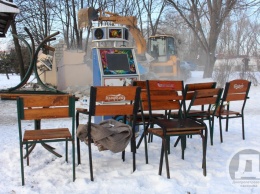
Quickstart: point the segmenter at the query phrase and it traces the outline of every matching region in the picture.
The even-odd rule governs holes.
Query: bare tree
[[[157,32],[158,27],[161,19],[161,17],[166,6],[166,2],[164,0],[163,2],[154,0],[142,0],[144,8],[147,14],[148,24],[148,36],[150,35],[149,32],[151,29],[151,35],[155,35]]]
[[[66,1],[60,0],[59,0],[55,2],[56,4],[57,9],[55,9],[53,10],[56,16],[56,21],[60,21],[61,25],[61,28],[60,26],[63,35],[64,41],[68,49],[69,47],[70,49],[70,39],[69,35],[70,23],[70,11],[69,6],[70,8],[69,1],[70,0],[64,0]]]
[[[217,51],[219,54],[223,54],[231,56],[247,55],[248,56],[257,56],[257,53],[259,53],[259,34],[260,26],[259,21],[250,15],[254,9],[246,10],[236,9],[230,18],[228,16],[223,25],[223,27],[219,37]]]
[[[192,31],[192,30],[189,29],[187,25],[183,19],[176,11],[172,11],[172,9],[170,10],[165,10],[167,14],[164,14],[164,18],[160,24],[157,31],[158,34],[167,34],[171,35],[176,38],[175,39],[175,45],[177,48],[178,54],[178,58],[181,60],[188,60],[201,64],[196,60],[198,55],[200,55],[201,49],[197,39],[193,37],[195,37]]]
[[[76,10],[78,6],[76,6],[76,4],[75,0],[72,0],[72,14],[73,24],[73,28],[76,38],[76,44],[78,49],[82,49],[82,45],[80,39],[80,35],[77,23],[77,17]]]
[[[54,30],[53,28],[53,24],[55,20],[55,15],[53,11],[54,7],[54,1],[52,0],[42,0],[36,1],[32,0],[24,1],[19,0],[18,3],[19,7],[21,10],[20,14],[18,16],[19,26],[21,27],[20,32],[24,31],[22,30],[25,25],[30,31],[36,43],[39,43],[45,38]]]
[[[83,0],[81,0],[81,8],[91,7],[98,8],[99,5],[97,4],[101,2],[98,1],[96,0],[87,0],[87,2],[85,6],[84,7],[83,3],[84,5]],[[85,47],[84,45],[85,49],[84,50],[86,54],[85,59],[86,61],[86,58],[88,50],[88,44],[91,31],[92,23],[92,21],[88,27],[87,25],[87,36],[85,40]],[[82,38],[83,35],[83,33],[86,33],[82,30],[81,29],[80,33]],[[83,38],[80,39],[82,39],[82,43],[83,42]]]
[[[239,0],[216,0],[212,1],[208,0],[201,1],[195,0],[180,1],[170,0],[165,0],[176,9],[187,24],[192,30],[198,39],[203,49],[207,55],[207,65],[205,66],[203,78],[212,77],[213,69],[216,58],[215,57],[215,53],[217,45],[217,41],[223,25],[223,23],[226,18],[234,8],[238,1]],[[208,25],[204,25],[203,22],[209,23]]]
[[[25,66],[23,61],[23,57],[21,49],[21,47],[17,38],[13,37],[14,44],[16,52],[16,56],[18,60],[17,60],[19,64],[20,76],[20,80],[22,80],[24,78],[25,74]],[[11,22],[11,24],[12,34],[17,35],[16,25],[15,20]]]

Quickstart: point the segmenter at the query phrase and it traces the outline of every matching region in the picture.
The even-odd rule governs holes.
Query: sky
[[[30,161],[30,166],[25,166],[25,185],[21,186],[20,161],[16,105],[16,101],[6,100],[0,100],[0,136],[1,148],[0,153],[1,157],[0,162],[0,194],[41,193],[54,193],[61,194],[65,193],[112,194],[138,194],[155,194],[159,193],[174,194],[215,194],[260,193],[260,186],[259,179],[255,178],[259,173],[260,135],[259,131],[260,127],[260,108],[259,104],[260,86],[252,86],[249,93],[249,98],[246,105],[245,112],[245,133],[246,139],[242,141],[241,123],[241,119],[234,119],[230,122],[229,131],[223,133],[224,142],[220,144],[219,131],[219,127],[217,119],[214,126],[214,144],[212,147],[208,140],[207,153],[207,177],[203,176],[203,172],[201,166],[202,152],[201,147],[201,140],[198,136],[194,136],[187,141],[187,147],[185,151],[185,160],[181,160],[181,150],[180,146],[174,147],[175,137],[171,138],[171,153],[169,156],[171,179],[167,179],[165,165],[163,167],[162,176],[158,175],[159,159],[160,154],[161,140],[155,137],[153,142],[148,144],[149,156],[149,164],[145,163],[144,146],[143,142],[137,151],[136,158],[136,171],[132,173],[132,157],[129,146],[126,149],[126,161],[122,163],[121,156],[121,152],[116,154],[109,151],[98,151],[97,147],[92,145],[94,177],[94,182],[90,181],[87,146],[81,143],[81,149],[82,165],[76,165],[76,179],[74,183],[72,179],[71,146],[69,148],[69,161],[67,164],[64,157],[58,158],[46,150],[39,143],[35,148],[31,154]],[[249,157],[247,161],[252,164],[253,178],[248,181],[256,182],[254,186],[240,183],[235,183],[231,177],[232,169],[230,164],[239,165],[234,159],[239,154]],[[19,83],[19,77],[16,75],[10,75],[9,81],[4,74],[0,74],[0,89],[5,89],[14,86]],[[202,79],[202,72],[198,71],[192,71],[192,77],[185,83],[190,83],[211,81],[211,79]],[[64,120],[60,121],[53,121],[41,124],[61,127],[66,126],[69,121]],[[55,150],[64,156],[64,143],[52,143],[51,145],[57,149]],[[32,128],[34,123],[28,122],[24,123],[25,128]],[[86,116],[80,116],[80,123],[86,123]],[[82,107],[81,101],[76,101],[76,107]],[[259,156],[254,162],[250,156]],[[247,150],[253,150],[253,154],[248,153]]]

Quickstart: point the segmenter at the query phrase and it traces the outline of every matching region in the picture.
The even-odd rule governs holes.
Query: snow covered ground
[[[146,194],[167,193],[189,193],[196,194],[210,193],[215,194],[224,193],[260,193],[260,186],[259,179],[253,177],[251,181],[256,181],[255,186],[243,187],[241,185],[233,183],[230,177],[229,168],[230,162],[233,156],[241,150],[248,149],[252,149],[259,153],[260,145],[260,107],[259,102],[260,90],[259,86],[252,86],[249,94],[250,98],[247,103],[245,110],[245,129],[246,139],[242,141],[241,124],[241,119],[232,119],[230,125],[229,132],[223,132],[224,142],[220,144],[218,122],[215,122],[214,143],[212,147],[208,140],[207,157],[207,177],[203,176],[201,165],[202,152],[201,151],[201,139],[195,136],[191,139],[188,139],[187,146],[185,153],[185,160],[181,160],[181,151],[180,146],[174,147],[171,143],[171,153],[169,156],[171,179],[167,179],[164,164],[162,177],[158,175],[158,170],[161,141],[155,137],[153,142],[148,145],[149,153],[149,164],[145,164],[144,145],[142,144],[138,150],[136,156],[137,170],[132,173],[132,156],[128,145],[126,152],[126,161],[122,163],[121,154],[115,154],[109,151],[99,152],[95,146],[93,146],[93,156],[94,182],[90,181],[87,146],[81,143],[81,150],[82,164],[76,166],[76,179],[74,183],[72,180],[72,172],[71,155],[69,155],[69,163],[66,163],[64,157],[58,158],[44,149],[41,145],[37,145],[30,157],[30,166],[25,166],[25,186],[21,186],[21,180],[19,147],[16,105],[16,101],[4,100],[0,100],[0,140],[1,144],[0,159],[0,193],[10,194],[19,193],[82,193],[95,194],[99,193],[106,194],[126,194],[141,193]],[[0,89],[5,89],[14,86],[19,83],[19,77],[15,75],[10,75],[9,81],[4,74],[0,75]],[[204,82],[209,80],[202,79],[202,72],[192,72],[192,78],[187,82]],[[60,143],[52,143],[58,153],[64,153],[64,144]],[[253,169],[259,172],[259,159],[255,162],[247,160],[253,164]],[[61,122],[52,122],[51,124],[57,126],[66,126],[67,121]],[[86,122],[86,117],[82,116],[80,119],[81,123]],[[27,122],[27,127],[33,127],[33,123]],[[82,106],[79,100],[76,105],[78,107]],[[173,143],[176,138],[172,138]]]

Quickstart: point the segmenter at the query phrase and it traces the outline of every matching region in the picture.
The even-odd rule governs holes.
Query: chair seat
[[[214,111],[209,111],[211,112],[207,111],[197,111],[193,110],[195,111],[189,112],[190,113],[186,116],[192,118],[202,119],[206,120],[210,118],[210,115],[211,117],[214,113]]]
[[[145,122],[149,120],[149,113],[145,113],[144,112],[143,117],[142,119],[142,115],[140,112],[136,115],[137,123],[140,122],[140,124],[143,120],[144,118]],[[153,117],[155,118],[159,118],[164,116],[164,114],[160,113],[153,113]],[[133,119],[132,116],[129,116],[130,119]]]
[[[33,130],[26,130],[24,134],[23,140],[26,141],[36,140],[49,139],[66,138],[70,138],[72,137],[70,132],[68,128],[60,128],[56,129],[57,128],[53,129],[49,129]]]
[[[206,114],[209,112],[207,111],[195,110],[191,110],[190,109],[189,114],[195,114],[193,115],[200,114]]]
[[[195,114],[204,113],[207,111],[195,110],[191,110],[190,109],[189,114]],[[173,111],[175,112],[171,112],[170,116],[172,117],[170,118],[178,118],[179,116],[179,112],[177,111]]]
[[[167,131],[177,131],[194,130],[192,129],[196,130],[198,129],[201,130],[206,128],[198,122],[192,119],[184,119],[180,120],[172,119],[154,119],[153,123],[163,127],[167,128]]]
[[[217,112],[216,111],[215,116],[216,116],[219,117],[217,116],[230,115],[240,115],[241,113],[237,111],[226,110],[222,110],[221,113]]]
[[[191,135],[197,134],[201,134],[201,130],[197,130],[197,129],[195,130],[191,130],[175,131],[169,131],[165,134],[168,136],[173,136],[177,135],[175,136],[184,135],[188,135],[193,134]],[[162,137],[163,137],[163,130],[160,128],[148,128],[148,133],[151,133],[157,136]]]
[[[153,123],[166,128],[167,128],[167,130],[166,135],[170,136],[179,135],[187,135],[200,134],[202,129],[203,131],[205,128],[206,127],[202,125],[194,120],[190,119],[177,120],[173,119],[169,120],[170,119],[155,119]],[[163,136],[163,132],[162,128],[148,128],[148,132],[156,135],[161,137]]]

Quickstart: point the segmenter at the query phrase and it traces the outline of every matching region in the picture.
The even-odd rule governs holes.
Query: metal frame
[[[17,86],[8,89],[2,90],[0,90],[0,95],[1,93],[18,94],[65,94],[65,93],[54,88],[51,88],[44,84],[41,80],[38,73],[37,68],[37,61],[38,55],[40,51],[46,44],[48,42],[55,40],[54,36],[58,35],[59,33],[60,32],[56,32],[47,37],[39,44],[37,48],[35,48],[35,43],[33,39],[32,35],[26,26],[24,29],[28,35],[30,39],[32,45],[30,46],[28,42],[20,36],[15,35],[13,34],[14,37],[20,40],[25,43],[29,52],[30,56],[30,65],[25,75],[25,76]],[[34,91],[18,90],[21,88],[27,83],[29,79],[33,72],[34,72],[35,76],[36,76],[37,82],[44,90],[42,91]]]

